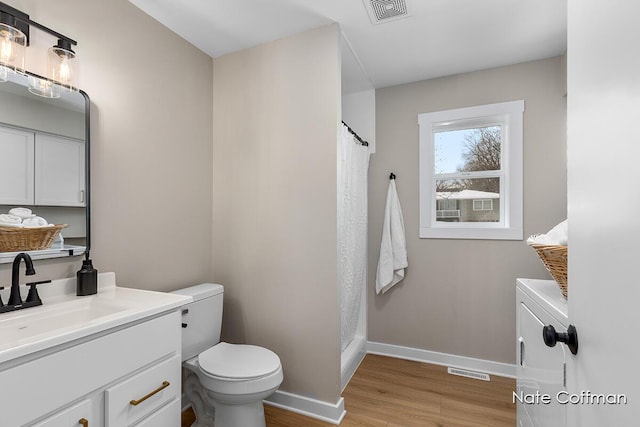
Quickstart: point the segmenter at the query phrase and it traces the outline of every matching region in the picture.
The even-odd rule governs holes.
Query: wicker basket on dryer
[[[568,247],[559,245],[549,245],[529,244],[535,250],[549,272],[559,286],[562,293],[565,298],[568,298],[567,263]]]
[[[0,226],[0,252],[13,252],[35,250],[41,250],[50,248],[62,229],[68,226],[67,224],[59,224],[42,227],[12,227]]]

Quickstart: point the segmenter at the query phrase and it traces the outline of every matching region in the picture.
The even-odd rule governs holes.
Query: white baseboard
[[[368,341],[367,344],[367,353],[393,357],[421,362],[453,367],[488,373],[499,376],[511,378],[516,378],[516,366],[511,364],[467,357],[395,345]]]
[[[344,398],[340,397],[337,403],[334,404],[278,390],[267,399],[263,403],[273,406],[337,425],[339,425],[346,413],[344,406]]]

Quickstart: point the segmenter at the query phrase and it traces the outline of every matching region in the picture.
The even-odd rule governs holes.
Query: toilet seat
[[[283,379],[283,371],[280,360],[276,354],[267,349],[250,345],[240,345],[221,342],[197,356],[184,362],[184,366],[196,372],[203,387],[217,399],[226,402],[229,398],[235,400],[242,396],[249,398],[265,393],[271,394],[281,383]]]
[[[206,350],[198,355],[198,364],[203,373],[209,377],[230,381],[243,381],[259,379],[270,375],[281,369],[280,359],[275,353],[265,348],[251,345],[232,344],[222,342]]]

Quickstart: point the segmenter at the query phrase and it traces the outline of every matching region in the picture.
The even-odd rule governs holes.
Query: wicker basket
[[[568,246],[550,245],[529,245],[534,248],[545,266],[559,286],[562,293],[565,298],[568,298],[567,265]]]
[[[52,226],[27,228],[9,227],[0,226],[0,252],[11,252],[35,250],[49,249],[62,229],[68,226],[66,223]]]

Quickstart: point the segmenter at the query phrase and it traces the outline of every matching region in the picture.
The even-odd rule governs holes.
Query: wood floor
[[[515,406],[512,402],[512,393],[515,389],[515,380],[491,375],[491,382],[449,375],[446,367],[368,354],[343,393],[347,412],[341,427],[490,427],[514,427],[516,423]],[[329,427],[331,424],[265,405],[267,427]],[[190,427],[194,419],[193,413],[189,410],[183,414],[182,427]]]

